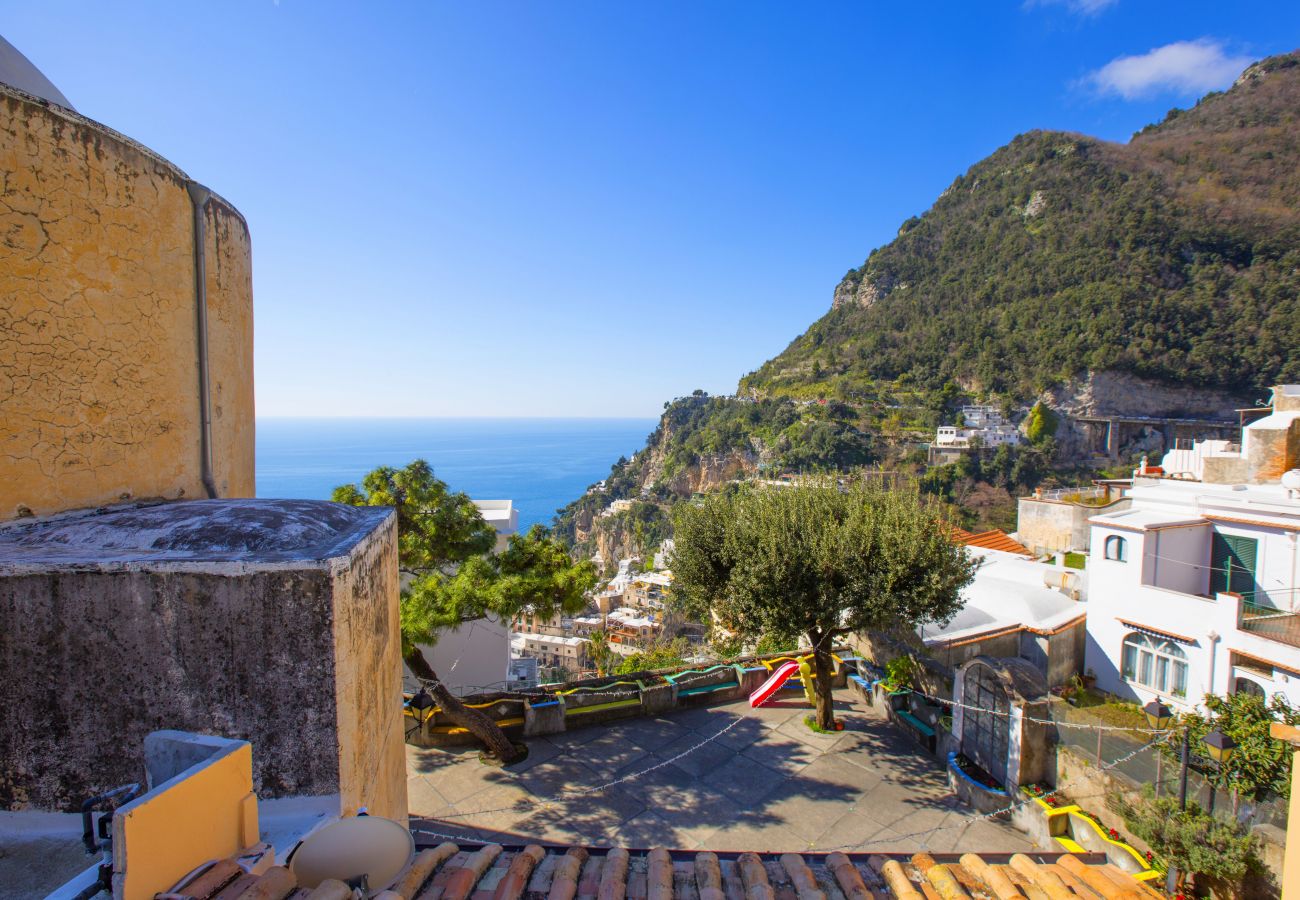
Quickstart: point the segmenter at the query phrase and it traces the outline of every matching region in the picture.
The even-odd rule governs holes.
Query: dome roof
[[[4,83],[54,104],[70,109],[74,108],[69,101],[39,69],[9,42],[0,35],[0,83]]]

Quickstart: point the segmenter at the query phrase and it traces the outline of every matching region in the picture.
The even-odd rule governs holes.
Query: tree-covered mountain
[[[934,389],[949,382],[1023,400],[1084,371],[1123,371],[1155,381],[1251,391],[1300,378],[1300,53],[1266,59],[1247,69],[1230,90],[1205,96],[1191,110],[1173,110],[1162,123],[1145,128],[1124,145],[1073,134],[1039,131],[1021,135],[956,179],[925,214],[904,222],[895,241],[874,251],[836,287],[832,309],[779,355],[742,380],[742,391],[760,395],[830,396],[850,401],[874,393],[878,382],[905,375]]]

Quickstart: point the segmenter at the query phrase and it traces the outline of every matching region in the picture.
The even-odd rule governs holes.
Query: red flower
[[[1109,836],[1113,839],[1117,839],[1119,836],[1119,832],[1113,828],[1109,830]]]

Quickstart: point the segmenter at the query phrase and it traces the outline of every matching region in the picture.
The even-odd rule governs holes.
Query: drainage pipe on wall
[[[211,195],[210,189],[190,180],[187,185],[193,208],[194,265],[198,356],[198,385],[200,413],[200,447],[201,479],[209,499],[218,496],[213,474],[213,458],[210,389],[208,365],[208,335],[206,281],[206,207]]]

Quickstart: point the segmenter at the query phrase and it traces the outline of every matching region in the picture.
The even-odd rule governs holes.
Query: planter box
[[[948,754],[947,761],[948,781],[952,790],[963,802],[982,814],[993,814],[1007,809],[1015,800],[1006,790],[986,787],[973,779],[959,768],[956,762],[956,752]],[[1005,819],[1009,817],[1010,812],[1004,812],[996,818]]]

